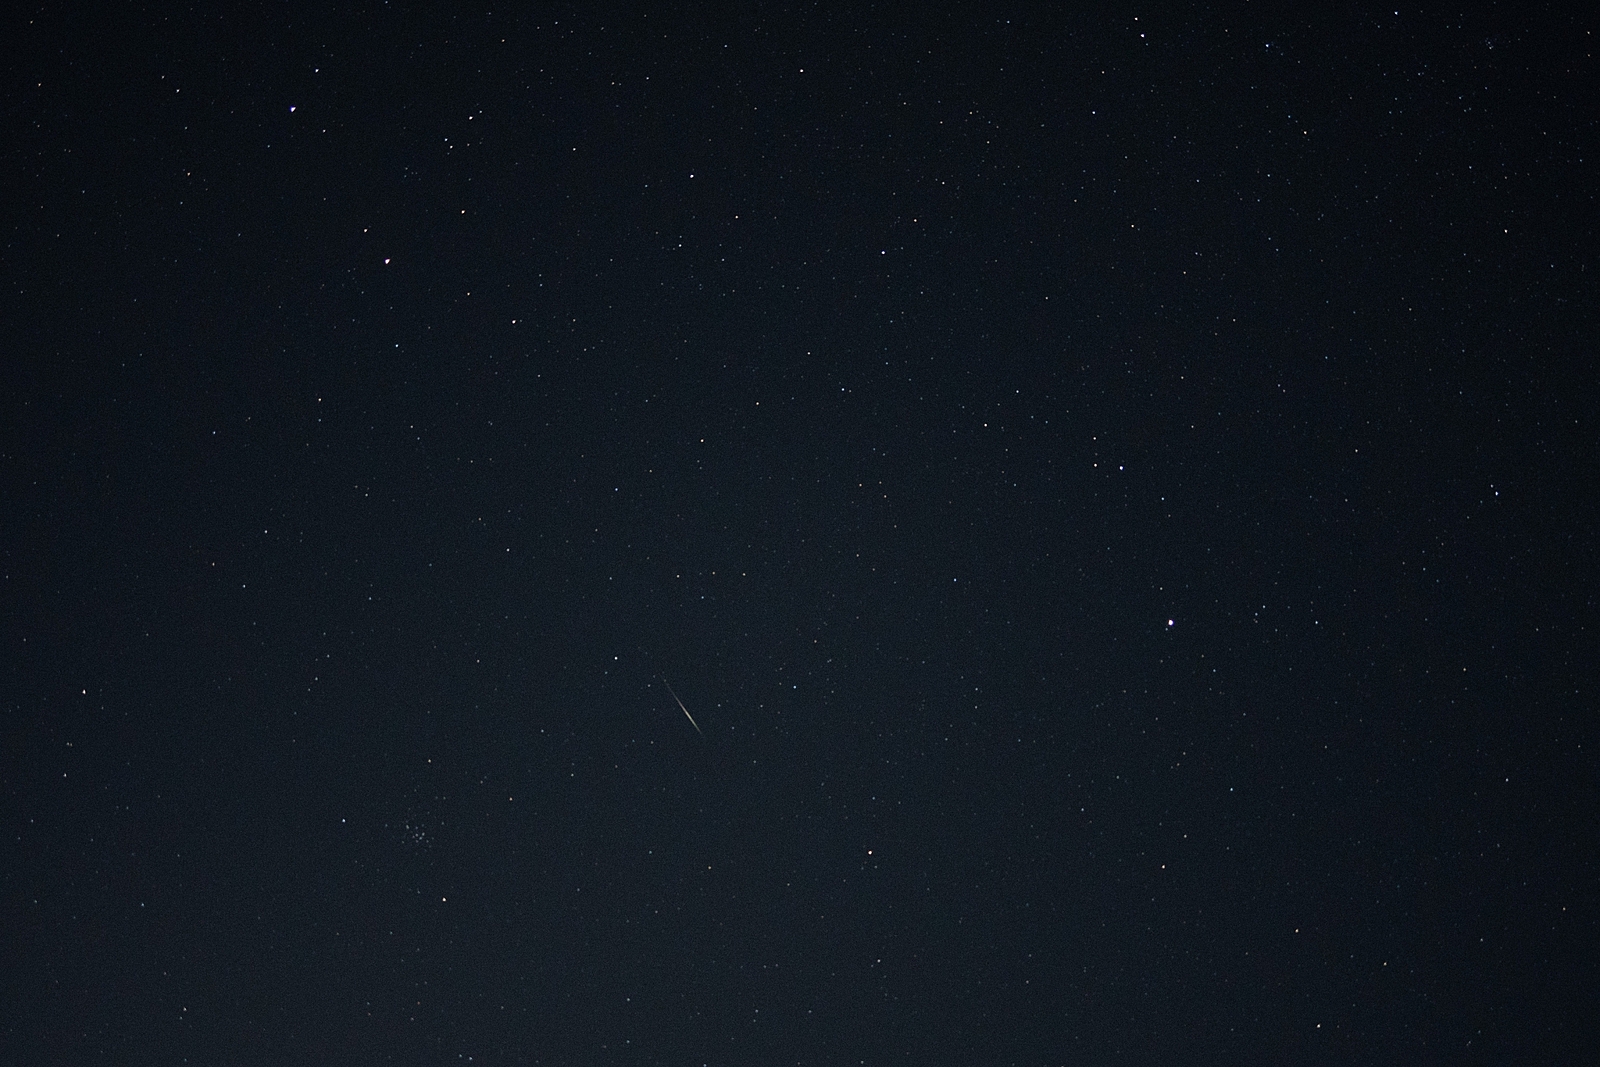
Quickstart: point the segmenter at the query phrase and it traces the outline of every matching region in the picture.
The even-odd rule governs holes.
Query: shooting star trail
[[[703,737],[703,733],[684,704],[674,691],[664,677],[662,679],[664,685],[667,689],[698,733]]]
[[[683,707],[683,701],[678,701],[678,694],[672,692],[672,686],[666,678],[662,678],[661,685],[667,686],[667,693],[672,693],[672,698],[678,702],[678,706],[683,708],[683,717],[688,718],[690,724],[694,729],[694,733],[698,733],[702,737],[706,736],[706,731],[700,728],[690,713],[690,709]]]

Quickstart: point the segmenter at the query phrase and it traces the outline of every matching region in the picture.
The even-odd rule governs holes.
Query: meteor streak
[[[698,733],[703,737],[703,733],[684,704],[674,691],[664,677],[662,679],[664,685],[667,689]]]

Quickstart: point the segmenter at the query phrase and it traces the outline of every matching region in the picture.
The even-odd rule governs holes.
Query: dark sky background
[[[0,238],[0,1058],[16,1064],[952,1064],[1581,1062],[1593,1040],[1597,893],[1596,694],[1596,22],[1530,4],[1429,11],[1358,5],[912,8],[751,4],[684,10],[405,4],[12,9],[4,18],[4,228]]]

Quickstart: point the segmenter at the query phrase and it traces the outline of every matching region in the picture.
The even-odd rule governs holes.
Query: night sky
[[[1552,4],[1422,10],[1356,5],[945,8],[744,4],[687,10],[399,3],[18,9],[5,14],[0,160],[0,1059],[12,1064],[866,1065],[1586,1062],[1593,1035],[1600,886],[1597,774],[1597,72],[1592,25]]]

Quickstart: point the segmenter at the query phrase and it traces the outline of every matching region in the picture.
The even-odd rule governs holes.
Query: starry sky
[[[0,1059],[37,1064],[953,1064],[1577,1062],[1590,1042],[1597,908],[1595,709],[1596,251],[1594,26],[1558,6],[1169,5],[1160,7],[757,5],[621,8],[372,3],[182,9],[27,7],[4,15],[4,223],[0,268]]]

